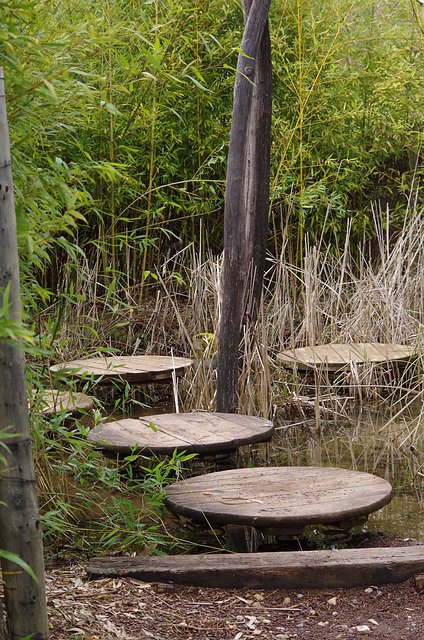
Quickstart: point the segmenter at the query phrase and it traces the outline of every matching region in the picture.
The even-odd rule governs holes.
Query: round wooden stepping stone
[[[415,348],[406,345],[374,343],[347,343],[345,344],[332,344],[298,348],[293,350],[287,350],[277,355],[277,360],[289,368],[297,367],[304,370],[323,366],[330,371],[336,371],[345,367],[351,362],[356,362],[357,364],[372,363],[378,364],[394,362],[406,363],[415,353]]]
[[[52,390],[50,390],[45,392],[42,398],[43,404],[42,402],[41,412],[45,415],[58,415],[62,413],[69,413],[72,415],[83,413],[89,413],[94,408],[94,400],[85,394],[74,392],[67,392]]]
[[[50,371],[55,372],[60,372],[68,376],[91,377],[95,380],[101,380],[105,383],[121,382],[142,383],[160,380],[171,380],[174,371],[176,376],[181,376],[193,364],[192,360],[185,358],[162,356],[110,356],[106,357],[84,358],[51,366]]]
[[[239,525],[253,527],[272,534],[302,531],[306,525],[321,524],[326,525],[330,524],[346,529],[351,527],[351,521],[379,509],[391,500],[393,493],[391,485],[385,480],[371,474],[338,468],[314,467],[269,467],[228,470],[195,477],[172,484],[166,490],[165,504],[171,511],[197,521],[220,525]]]
[[[274,431],[274,426],[271,421],[256,417],[232,414],[195,412],[184,414],[160,414],[120,420],[106,423],[90,431],[88,438],[102,449],[127,455],[133,452],[143,452],[149,455],[172,455],[175,450],[202,454],[225,451],[232,451],[243,445],[266,441],[270,439]]]

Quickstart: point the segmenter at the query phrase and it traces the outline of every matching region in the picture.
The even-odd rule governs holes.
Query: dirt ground
[[[69,638],[93,640],[131,640],[149,638],[160,640],[243,640],[259,638],[265,640],[288,640],[351,639],[367,636],[380,640],[420,640],[424,638],[424,592],[417,592],[413,579],[401,584],[347,589],[310,590],[293,591],[289,590],[254,591],[250,589],[226,590],[145,583],[132,579],[104,579],[92,582],[86,581],[84,565],[71,565],[65,568],[50,569],[47,573],[47,591],[51,640],[62,640]],[[367,546],[403,546],[413,541],[375,534],[369,538]]]

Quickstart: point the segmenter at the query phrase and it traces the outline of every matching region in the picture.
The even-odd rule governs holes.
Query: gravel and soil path
[[[105,579],[93,582],[86,581],[84,565],[72,565],[65,568],[50,569],[47,573],[47,589],[51,640],[62,640],[70,638],[93,640],[131,640],[147,638],[162,640],[285,640],[353,639],[367,637],[377,640],[421,640],[424,636],[424,592],[417,592],[413,579],[398,585],[373,586],[350,589],[308,590],[306,584],[304,590],[290,591],[286,590],[254,591],[250,589],[226,590],[143,583],[132,579]],[[368,537],[367,546],[403,546],[413,541],[375,534]]]

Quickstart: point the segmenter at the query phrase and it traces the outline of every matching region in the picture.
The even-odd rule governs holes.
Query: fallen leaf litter
[[[50,640],[67,640],[71,638],[89,640],[139,640],[146,637],[155,640],[250,640],[256,638],[267,640],[341,640],[370,636],[376,640],[414,640],[424,636],[423,594],[417,593],[412,580],[400,585],[390,585],[369,589],[306,590],[302,592],[282,590],[266,591],[209,589],[174,585],[169,589],[161,589],[161,585],[144,583],[133,579],[107,579],[91,582],[85,580],[84,566],[72,566],[66,569],[55,569],[47,573],[47,588],[50,630]]]

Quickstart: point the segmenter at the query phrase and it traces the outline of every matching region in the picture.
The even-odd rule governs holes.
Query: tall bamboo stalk
[[[111,225],[111,241],[112,263],[112,276],[113,278],[116,271],[116,257],[115,226],[116,222],[115,217],[115,194],[114,181],[112,177],[110,195]],[[108,55],[109,77],[109,103],[113,105],[113,75],[112,52],[112,47],[111,42],[109,42]],[[114,117],[112,111],[109,116],[110,124],[110,135],[109,154],[110,162],[114,164]],[[111,13],[110,0],[107,0],[107,7],[108,11],[107,16],[109,36],[111,39]]]
[[[150,227],[152,200],[155,154],[155,137],[156,115],[157,87],[157,80],[155,76],[153,83],[152,110],[152,120],[150,142],[150,163],[149,172],[148,195],[147,217],[145,235],[145,244],[143,254],[140,292],[139,299],[139,303],[141,303],[143,292],[144,283],[148,249],[148,242]],[[158,0],[155,1],[155,27],[157,27],[159,20],[159,5]]]
[[[199,180],[201,185],[202,175],[201,150],[200,125],[200,100],[199,89],[200,88],[196,87],[196,104],[197,126],[197,157],[198,165],[197,169]],[[198,20],[199,8],[197,0],[196,0],[195,5],[195,21],[196,43],[196,67],[199,68],[199,27]],[[195,236],[194,221],[194,216],[191,217],[192,229],[192,237],[194,240]],[[201,205],[203,210],[203,196],[202,198]]]
[[[297,16],[298,38],[298,53],[299,75],[298,79],[299,85],[298,91],[299,103],[299,115],[298,119],[299,129],[299,169],[300,173],[299,180],[299,221],[298,244],[298,256],[301,269],[303,264],[304,221],[303,214],[304,215],[302,198],[304,185],[303,184],[303,123],[304,115],[303,92],[302,88],[303,80],[303,55],[302,32],[302,25],[300,11],[300,0],[297,0]]]

